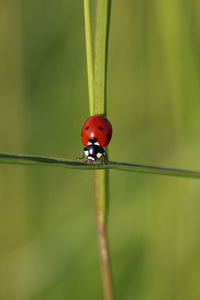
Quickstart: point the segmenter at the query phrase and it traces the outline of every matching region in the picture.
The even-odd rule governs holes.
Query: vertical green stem
[[[84,0],[84,9],[85,29],[85,33],[86,49],[87,67],[88,81],[89,101],[90,109],[90,113],[92,116],[94,109],[94,81],[93,77],[94,72],[93,59],[92,44],[91,31],[91,27],[90,8],[90,0]]]
[[[108,172],[104,170],[100,170],[98,171],[94,171],[94,197],[96,209],[97,225],[99,244],[100,252],[101,268],[102,272],[103,284],[104,296],[105,300],[113,300],[113,292],[112,277],[110,259],[109,252],[109,248],[107,234],[107,224],[108,192],[107,187],[108,189]]]
[[[89,96],[90,106],[90,114],[102,114],[106,115],[106,93],[107,71],[108,36],[109,32],[109,28],[111,5],[111,0],[97,0],[96,23],[96,27],[94,47],[95,60],[93,65],[91,34],[90,9],[89,0],[84,0],[85,27],[86,41],[86,45],[88,77]],[[99,239],[100,255],[103,283],[104,296],[105,300],[113,300],[113,292],[111,270],[108,245],[107,232],[108,197],[108,177],[109,175],[108,170],[94,170],[94,196],[96,212],[98,236]]]
[[[106,95],[107,73],[107,65],[108,43],[109,30],[110,20],[111,4],[111,0],[97,0],[96,26],[95,41],[95,47],[94,52],[95,56],[94,71],[94,93],[95,97],[94,101],[94,110],[96,114],[106,114]]]
[[[95,42],[94,55],[95,53],[94,70],[94,114],[102,114],[106,115],[106,94],[107,72],[108,39],[109,29],[110,16],[111,2],[110,0],[97,0],[96,23]],[[108,193],[108,177],[109,175],[108,170],[95,170],[94,173],[94,197],[96,209],[98,235],[99,239],[100,253],[101,265],[103,281],[104,294],[105,300],[113,300],[113,295],[112,278],[110,261],[107,235]]]

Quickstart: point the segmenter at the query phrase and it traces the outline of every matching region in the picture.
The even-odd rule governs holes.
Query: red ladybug
[[[83,157],[86,156],[88,161],[89,162],[93,162],[102,157],[106,160],[106,153],[103,147],[107,146],[109,143],[111,139],[112,135],[112,125],[104,115],[93,115],[86,120],[84,124],[81,132],[82,142],[85,147],[83,150]]]

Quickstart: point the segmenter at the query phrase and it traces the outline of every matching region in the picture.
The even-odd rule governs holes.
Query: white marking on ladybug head
[[[89,141],[87,145],[92,145],[91,141],[90,143]]]
[[[100,158],[102,155],[102,153],[98,152],[96,156],[98,157],[96,158]]]
[[[95,142],[94,145],[99,145],[97,146],[101,145],[97,142]]]
[[[87,151],[84,151],[86,156],[88,156],[89,152],[90,151],[85,150]]]

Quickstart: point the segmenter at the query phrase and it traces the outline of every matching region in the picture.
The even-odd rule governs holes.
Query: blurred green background
[[[111,160],[169,167],[200,170],[199,154],[200,150],[199,132],[200,128],[200,4],[198,0],[149,1],[141,0],[128,1],[113,0],[110,36],[108,81],[108,116],[113,124],[114,134],[109,148]],[[20,0],[1,0],[0,8],[0,151],[74,158],[81,153],[80,128],[89,114],[82,1]],[[92,191],[92,174],[88,172],[54,168],[0,165],[0,300],[24,300],[103,299]],[[131,300],[195,300],[200,299],[199,279],[200,275],[200,185],[198,180],[110,171],[110,207],[109,232],[116,299]]]

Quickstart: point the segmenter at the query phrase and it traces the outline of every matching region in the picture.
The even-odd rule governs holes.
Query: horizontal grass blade
[[[0,153],[0,164],[25,165],[45,166],[56,167],[61,167],[73,169],[91,170],[98,169],[110,169],[122,171],[136,172],[141,173],[163,175],[180,177],[191,178],[195,178],[200,179],[200,171],[195,171],[179,169],[160,167],[126,163],[109,161],[105,165],[98,162],[94,164],[88,164],[82,161],[76,160],[71,160],[60,158],[47,157],[43,156],[28,155],[18,154],[4,153]]]

